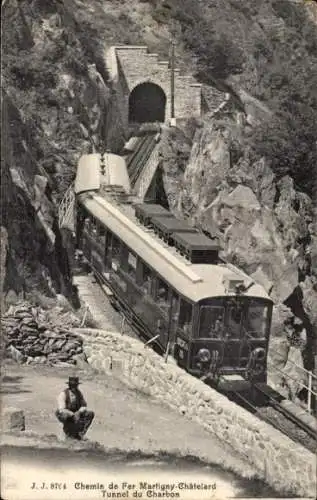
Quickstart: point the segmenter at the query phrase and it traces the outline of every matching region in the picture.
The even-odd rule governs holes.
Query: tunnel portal
[[[165,122],[165,118],[166,96],[161,87],[152,83],[146,82],[136,86],[132,91],[129,98],[129,122],[132,123]]]

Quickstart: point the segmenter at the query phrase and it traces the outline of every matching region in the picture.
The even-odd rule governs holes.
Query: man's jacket
[[[87,404],[80,390],[76,389],[77,390],[72,390],[67,388],[61,392],[58,398],[58,410],[62,411],[66,409],[74,412],[78,411],[82,407],[86,407]]]

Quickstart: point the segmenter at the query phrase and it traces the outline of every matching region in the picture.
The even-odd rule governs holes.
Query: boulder
[[[3,316],[1,319],[1,326],[5,328],[13,328],[17,326],[18,322],[14,317],[9,317]]]
[[[269,280],[267,276],[263,270],[262,265],[259,265],[256,270],[251,276],[253,280],[263,286],[267,293],[268,293],[269,295],[272,290],[274,284],[272,280]]]
[[[291,346],[289,351],[288,356],[287,362],[283,369],[284,383],[287,389],[288,393],[288,398],[294,401],[296,397],[303,387],[303,384],[307,385],[307,376],[304,370],[303,361],[302,357],[301,350],[296,347]]]
[[[51,361],[58,360],[63,361],[67,361],[69,358],[69,354],[67,353],[59,352],[57,353],[52,353],[48,354],[47,358]]]
[[[303,295],[302,299],[302,303],[306,313],[314,329],[316,340],[317,338],[317,279],[313,276],[307,276],[305,280],[300,283],[301,290]]]
[[[283,370],[288,358],[288,354],[290,349],[290,345],[287,339],[282,337],[270,338],[268,353],[268,364],[267,368],[268,372],[268,384],[273,388],[284,393],[283,386]]]
[[[81,344],[80,343],[79,341],[67,341],[67,342],[63,349],[64,351],[69,352],[72,350],[76,351],[77,347]]]
[[[32,336],[38,336],[38,331],[36,327],[32,327],[23,325],[20,328],[20,330],[23,335]]]
[[[23,411],[13,407],[5,407],[2,412],[1,425],[3,432],[16,430],[21,431],[25,431],[25,419]]]
[[[290,308],[281,303],[274,305],[273,310],[272,318],[271,333],[271,338],[280,337],[285,337],[285,324],[289,323],[293,320],[294,316]]]
[[[41,355],[37,355],[32,357],[32,360],[34,364],[44,364],[46,361],[46,356]]]
[[[56,360],[56,361],[53,362],[54,365],[57,366],[68,368],[71,367],[69,366],[74,364],[75,363],[68,361],[70,362]]]
[[[63,349],[68,340],[64,339],[58,339],[60,340],[55,340],[54,342],[50,347],[53,352],[57,352]]]
[[[83,351],[82,353],[76,354],[72,357],[72,358],[76,365],[80,368],[86,368],[88,363],[86,355]]]
[[[23,354],[16,348],[12,345],[10,345],[7,349],[7,353],[12,359],[18,363],[23,363],[25,360],[26,359],[24,354]]]
[[[35,346],[26,347],[25,350],[25,354],[28,356],[34,357],[34,358],[42,355],[43,351],[42,347],[40,346],[35,345]]]
[[[261,208],[260,204],[252,190],[248,186],[239,185],[232,191],[226,196],[222,197],[222,203],[232,208],[239,207],[247,208],[249,210],[260,210]]]
[[[18,303],[19,299],[17,293],[13,290],[12,289],[8,291],[5,296],[5,302],[7,306],[14,305]]]
[[[34,328],[37,329],[37,322],[35,321],[33,317],[32,317],[26,316],[28,317],[23,317],[22,321],[20,323],[21,326],[23,326],[25,325],[30,328]]]

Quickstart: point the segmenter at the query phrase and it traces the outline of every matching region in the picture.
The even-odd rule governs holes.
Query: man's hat
[[[70,376],[68,380],[68,384],[70,385],[71,384],[75,384],[79,385],[80,384],[79,379],[79,377],[75,376]]]

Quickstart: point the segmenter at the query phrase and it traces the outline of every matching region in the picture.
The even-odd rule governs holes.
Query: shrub
[[[273,170],[279,178],[287,174],[293,178],[298,188],[313,197],[315,195],[317,187],[317,132],[315,124],[315,113],[310,109],[301,104],[291,102],[289,105],[289,110],[282,111],[272,119],[265,122],[255,130],[251,139],[251,143],[254,151],[257,157],[264,156],[269,159]]]

